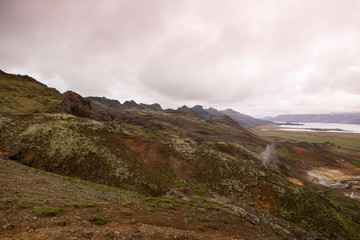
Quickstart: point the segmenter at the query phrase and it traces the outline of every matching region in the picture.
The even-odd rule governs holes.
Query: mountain
[[[332,114],[296,114],[280,115],[269,120],[272,120],[270,121],[285,122],[308,122],[329,123],[334,123],[355,124],[360,124],[360,113],[334,113]]]
[[[255,127],[263,125],[267,125],[272,124],[272,122],[258,119],[252,117],[235,111],[231,109],[222,110],[220,111],[213,108],[204,109],[202,106],[198,105],[194,106],[193,108],[189,108],[185,105],[180,108],[178,108],[178,110],[185,109],[191,109],[201,117],[205,119],[210,119],[217,116],[221,116],[224,115],[229,117],[239,124],[239,125],[247,127]]]
[[[175,110],[162,110],[159,105],[142,105],[131,101],[123,104],[116,101],[97,97],[85,98],[71,91],[61,94],[29,77],[2,73],[0,93],[0,181],[4,183],[0,185],[0,210],[2,214],[0,238],[9,239],[65,239],[76,238],[111,239],[235,239],[239,237],[246,239],[360,239],[360,202],[344,195],[350,186],[355,193],[359,187],[355,180],[338,190],[317,183],[331,175],[351,177],[360,175],[360,169],[350,163],[360,157],[360,152],[353,149],[343,149],[335,145],[288,141],[284,140],[272,142],[241,126],[229,116],[223,115],[205,119],[189,109]],[[41,103],[41,97],[50,100]],[[334,193],[326,194],[330,190]]]
[[[194,106],[193,108],[189,108],[185,105],[183,105],[183,106],[177,109],[178,110],[190,109],[191,110],[195,112],[196,114],[205,119],[210,119],[214,117],[219,116],[219,115],[209,113],[209,112],[204,109],[203,108],[202,106],[198,105]]]

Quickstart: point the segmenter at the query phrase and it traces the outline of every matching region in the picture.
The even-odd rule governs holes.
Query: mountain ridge
[[[165,226],[172,219],[165,219],[170,213],[164,206],[171,208],[171,216],[180,224],[179,228],[191,229],[200,236],[200,232],[218,233],[217,238],[222,239],[221,234],[235,235],[239,233],[236,229],[247,229],[252,226],[254,238],[285,239],[319,238],[344,239],[360,237],[360,212],[350,198],[351,208],[341,202],[331,200],[317,191],[327,189],[313,182],[314,177],[308,176],[308,171],[320,167],[331,167],[331,171],[342,171],[348,175],[358,174],[360,170],[349,163],[352,158],[358,157],[358,153],[346,154],[335,153],[326,145],[286,141],[272,142],[241,126],[229,116],[218,116],[208,119],[202,118],[191,109],[173,110],[160,110],[158,105],[140,105],[133,101],[124,104],[103,98],[87,99],[73,92],[53,93],[57,104],[39,104],[34,100],[46,96],[48,89],[28,95],[41,84],[28,88],[29,82],[24,78],[15,78],[11,75],[5,75],[0,80],[1,91],[0,102],[8,105],[0,110],[0,157],[9,162],[9,169],[17,168],[10,160],[41,170],[67,176],[73,181],[77,178],[90,182],[103,184],[140,194],[141,203],[127,203],[126,193],[117,201],[108,206],[94,201],[98,209],[88,210],[95,214],[102,214],[110,219],[108,227],[114,230],[118,220],[110,213],[127,205],[134,213],[132,222]],[[13,190],[5,187],[1,191],[0,207],[11,210],[2,212],[9,221],[14,221],[16,226],[0,233],[9,235],[24,232],[26,227],[17,216],[31,213],[33,206],[26,209],[19,206],[34,204],[26,199],[26,189]],[[47,202],[65,209],[60,215],[73,220],[72,208],[62,201],[63,196],[42,188],[50,198],[34,203],[41,206]],[[33,176],[25,181],[37,186],[39,176]],[[72,231],[79,227],[71,220],[65,229]],[[221,220],[213,220],[226,212],[232,214]],[[8,96],[20,104],[9,105]],[[60,185],[61,194],[66,194],[66,185]],[[44,221],[43,216],[34,222],[42,226]],[[128,219],[126,226],[130,228],[134,226]],[[2,177],[13,179],[13,173]],[[51,221],[49,227],[54,227],[55,222]],[[13,226],[6,223],[3,229]],[[182,209],[188,209],[185,216]],[[204,109],[199,105],[195,110]],[[97,231],[107,231],[99,227]],[[36,236],[37,231],[28,236]],[[45,181],[54,181],[47,177]],[[85,211],[79,215],[86,216]]]
[[[185,109],[190,109],[192,110],[200,116],[205,119],[210,119],[218,116],[225,115],[229,117],[239,124],[239,125],[247,127],[257,127],[262,125],[266,125],[273,124],[272,122],[254,118],[254,117],[240,113],[234,110],[229,108],[225,110],[218,110],[214,108],[211,107],[207,109],[205,109],[200,105],[195,105],[194,107],[190,108],[185,105],[182,105],[184,106],[178,108],[178,110]]]
[[[286,114],[277,116],[270,119],[271,121],[286,122],[308,122],[329,123],[335,123],[356,124],[360,124],[360,112],[357,112],[353,113],[340,113],[318,114]]]

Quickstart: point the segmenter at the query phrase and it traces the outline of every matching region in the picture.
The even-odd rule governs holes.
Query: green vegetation
[[[24,112],[32,112],[47,109],[52,109],[56,108],[61,105],[62,100],[62,96],[57,90],[48,88],[48,87],[27,77],[22,77],[21,76],[3,73],[0,73],[0,91],[2,96],[0,99],[0,106],[7,109]],[[24,78],[29,81],[24,81]]]
[[[270,130],[265,131],[258,130],[257,132],[261,135],[269,137],[280,137],[286,139],[291,139],[299,141],[303,141],[321,143],[330,142],[340,146],[344,146],[356,148],[360,148],[360,134],[346,133],[342,133],[320,132],[297,132],[283,131],[271,130],[275,127],[265,128]]]
[[[210,227],[214,230],[218,230],[219,228],[219,226],[215,224],[214,224]]]
[[[56,208],[45,206],[43,207],[36,207],[33,209],[38,215],[46,217],[51,216],[55,216],[62,211],[63,211],[63,208]]]
[[[0,210],[6,210],[10,208],[10,206],[6,205],[0,205]]]
[[[224,224],[228,224],[228,222],[226,218],[222,217],[221,219],[220,217],[220,222],[222,222]]]
[[[175,205],[174,207],[173,203],[169,202],[164,202],[160,204],[162,205],[169,208],[174,209],[175,209]]]
[[[149,208],[148,210],[153,213],[157,212],[157,208],[153,207],[155,208]]]
[[[83,203],[81,204],[74,204],[74,207],[77,208],[81,209],[93,207],[95,206],[92,204]]]
[[[100,121],[59,113],[41,113],[46,109],[52,108],[55,112],[63,98],[59,93],[28,78],[13,76],[3,79],[7,74],[0,75],[0,102],[0,130],[1,151],[9,147],[13,152],[11,158],[26,165],[39,167],[44,171],[31,169],[30,171],[63,180],[59,185],[72,188],[74,195],[56,196],[54,205],[60,204],[80,209],[96,206],[97,214],[90,220],[101,225],[108,221],[101,215],[105,210],[107,204],[118,204],[126,215],[134,215],[134,211],[128,208],[130,204],[135,211],[138,205],[152,212],[161,211],[179,213],[188,224],[195,220],[191,216],[195,210],[212,223],[206,225],[215,230],[222,226],[229,223],[225,216],[231,215],[231,219],[240,218],[255,225],[262,221],[271,219],[257,214],[264,208],[293,226],[301,227],[308,231],[315,231],[330,239],[360,238],[359,228],[360,216],[349,209],[358,211],[356,205],[347,198],[333,194],[328,195],[331,200],[304,187],[300,187],[282,179],[283,175],[296,178],[296,173],[286,166],[277,174],[264,167],[259,160],[259,155],[271,141],[278,141],[283,148],[276,149],[276,154],[281,158],[301,164],[295,156],[296,152],[282,142],[292,138],[297,141],[330,142],[344,146],[360,148],[360,136],[355,134],[313,133],[287,132],[270,130],[260,132],[270,140],[267,141],[250,131],[243,129],[225,116],[210,120],[200,119],[192,112],[151,112],[135,109],[119,109],[109,112],[104,107],[97,110],[103,113],[111,113],[111,119]],[[45,200],[51,199],[55,191],[45,195],[26,195],[1,193],[0,206],[5,209],[15,206],[26,208],[33,206],[41,206]],[[344,158],[360,166],[360,153],[325,144],[306,144],[318,149],[319,159],[330,156],[338,159]],[[44,207],[33,207],[33,211],[42,216],[52,216],[62,211],[62,208]],[[57,175],[45,171],[50,171],[86,179],[90,182]],[[231,205],[232,200],[247,205],[243,207]],[[117,188],[95,183],[94,182],[117,186]],[[170,211],[166,208],[175,209],[175,205],[178,211]],[[91,210],[82,212],[96,212],[95,208]],[[295,148],[302,145],[294,142]]]
[[[128,208],[123,208],[122,210],[125,214],[129,216],[134,214],[136,213],[132,210]]]
[[[334,191],[330,193],[325,196],[327,197],[334,201],[342,206],[355,211],[360,212],[360,204],[355,200],[336,191]]]
[[[20,206],[19,204],[19,208],[25,209],[30,208],[32,207],[28,205],[21,204]]]
[[[92,222],[95,222],[96,224],[103,225],[107,223],[107,221],[105,217],[104,217],[99,213],[95,215],[92,217]]]

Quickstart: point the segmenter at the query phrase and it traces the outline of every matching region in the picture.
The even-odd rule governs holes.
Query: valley
[[[134,101],[120,102],[106,98],[92,97],[85,98],[72,91],[61,93],[42,84],[30,77],[0,72],[0,137],[1,221],[0,238],[8,239],[212,239],[360,239],[360,203],[358,198],[360,169],[359,135],[347,133],[307,133],[277,131],[275,125],[267,126],[267,132],[253,118],[229,111],[231,116],[219,114],[212,109],[207,109],[208,118],[199,115],[201,108],[164,109],[158,104],[138,104]],[[251,122],[245,124],[244,119]]]

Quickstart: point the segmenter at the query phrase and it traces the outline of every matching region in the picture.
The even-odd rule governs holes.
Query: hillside
[[[270,216],[266,211],[256,209],[220,196],[213,193],[200,196],[185,189],[174,190],[166,196],[158,197],[149,197],[116,188],[44,172],[18,164],[14,162],[0,159],[0,181],[8,185],[0,185],[0,212],[4,218],[0,219],[1,228],[0,233],[0,239],[57,239],[65,240],[74,238],[87,239],[151,239],[155,240],[170,239],[190,239],[194,240],[207,239],[237,239],[237,235],[243,238],[255,238],[277,239],[278,234],[286,236],[283,231],[292,231],[282,220]],[[264,220],[269,221],[279,229],[274,231]],[[255,216],[260,213],[265,219],[261,221]],[[95,219],[99,215],[103,217],[102,221]]]
[[[350,198],[332,198],[317,192],[329,189],[315,181],[314,172],[320,178],[324,172],[337,170],[346,177],[360,175],[360,169],[351,164],[352,159],[359,157],[359,153],[351,150],[341,151],[336,147],[290,142],[273,143],[244,128],[228,116],[220,116],[204,119],[188,109],[180,110],[162,110],[159,105],[140,105],[134,102],[121,103],[103,98],[84,98],[71,91],[56,95],[61,100],[54,105],[41,106],[39,110],[34,106],[23,111],[10,104],[0,110],[0,152],[2,172],[2,181],[9,184],[1,186],[1,212],[5,217],[2,223],[3,228],[0,236],[19,238],[26,228],[31,238],[40,239],[48,234],[59,239],[69,239],[69,231],[80,237],[88,232],[83,227],[92,228],[87,238],[121,239],[134,233],[152,239],[165,239],[172,235],[179,239],[297,239],[322,237],[333,239],[355,239],[360,237],[360,213],[357,201]],[[43,216],[36,216],[40,208],[48,205],[62,209],[57,218],[51,217],[49,221]],[[25,84],[17,87],[21,90],[10,92],[14,99],[21,99],[28,83],[27,77],[17,76]],[[100,227],[88,220],[98,213],[103,214],[109,222]],[[34,216],[40,229],[29,232],[28,226]],[[4,75],[10,89],[20,81],[13,81],[14,75]],[[78,211],[75,205],[86,203],[95,206]],[[63,218],[66,222],[66,227],[57,225]],[[1,94],[2,102],[7,102],[7,95]],[[31,81],[37,87],[45,87],[40,83]],[[131,232],[134,223],[137,227],[136,232]]]
[[[60,105],[62,101],[62,96],[56,89],[50,88],[43,84],[28,76],[8,74],[0,70],[0,90],[1,94],[0,103],[0,108],[1,110],[17,112],[26,112],[43,111],[46,109],[57,109]]]
[[[360,124],[360,113],[335,113],[333,114],[298,114],[280,115],[276,117],[270,119],[271,121],[280,122],[307,122],[328,123],[334,123],[355,124]]]
[[[240,125],[246,127],[256,127],[258,126],[272,124],[270,121],[266,121],[259,119],[254,118],[250,116],[240,113],[231,109],[221,110],[220,111],[216,109],[212,108],[204,109],[201,105],[197,105],[192,108],[188,108],[188,107],[184,105],[177,110],[190,109],[192,110],[200,116],[205,119],[209,119],[215,117],[224,115],[229,117],[239,124]]]

